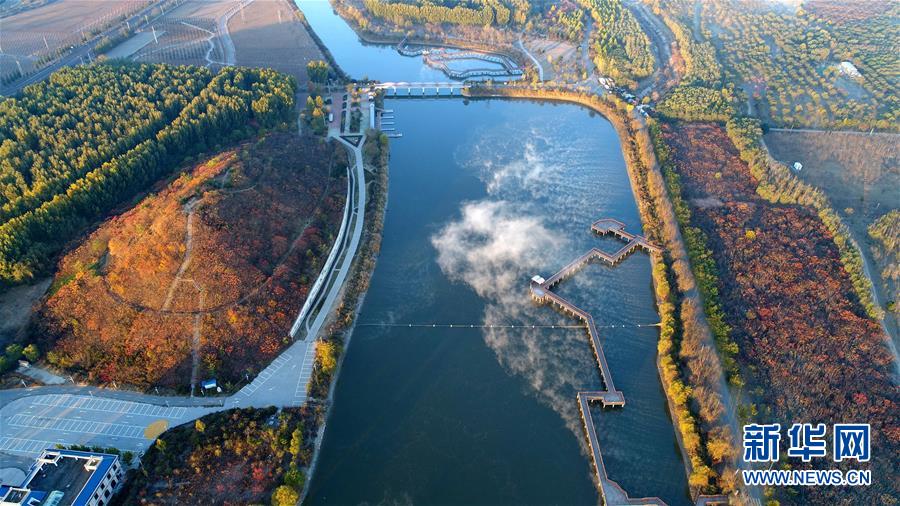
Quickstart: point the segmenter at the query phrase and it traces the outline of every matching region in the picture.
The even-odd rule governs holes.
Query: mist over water
[[[403,138],[391,140],[390,191],[381,254],[337,384],[335,400],[309,496],[313,504],[498,504],[596,504],[599,500],[575,395],[577,391],[602,386],[585,329],[461,328],[382,326],[372,324],[576,325],[580,322],[531,301],[527,283],[535,273],[546,277],[594,245],[612,251],[622,244],[592,235],[590,222],[602,217],[619,218],[637,233],[640,223],[616,133],[606,120],[575,106],[516,101],[388,100]],[[625,409],[594,412],[608,471],[633,496],[659,495],[674,505],[686,502],[685,477],[655,367],[656,328],[600,329],[617,387],[626,393]],[[562,295],[592,312],[599,326],[656,322],[648,257],[637,253],[614,269],[593,264],[558,287]]]

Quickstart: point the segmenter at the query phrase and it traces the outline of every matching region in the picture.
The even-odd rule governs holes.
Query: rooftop
[[[19,486],[0,486],[0,496],[7,504],[29,504],[32,498],[40,500],[50,493],[60,499],[54,504],[80,506],[85,505],[94,491],[119,457],[115,455],[101,453],[56,449],[47,449],[37,458],[27,476]]]
[[[58,491],[63,492],[63,497],[58,504],[72,504],[94,473],[85,469],[85,460],[74,458],[60,458],[56,464],[45,463],[32,478],[30,482],[24,485],[31,489],[47,492]]]

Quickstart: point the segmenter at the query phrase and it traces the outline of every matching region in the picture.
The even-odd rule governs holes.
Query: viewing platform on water
[[[631,498],[618,483],[610,479],[606,470],[590,408],[591,402],[600,402],[603,407],[625,407],[624,394],[615,387],[611,372],[600,341],[597,327],[591,314],[551,290],[563,279],[571,276],[592,260],[600,260],[611,266],[615,266],[631,253],[639,249],[651,254],[661,254],[661,249],[642,236],[626,232],[624,223],[613,219],[599,219],[592,224],[591,230],[600,235],[610,234],[627,243],[612,255],[594,248],[570,262],[548,279],[535,275],[530,282],[531,295],[535,302],[553,304],[564,312],[585,322],[605,390],[595,391],[578,391],[577,399],[600,489],[605,504],[610,506],[629,505],[647,505],[668,506],[663,500],[657,497]],[[712,496],[701,495],[696,498],[696,506],[729,504],[729,497],[724,495]]]

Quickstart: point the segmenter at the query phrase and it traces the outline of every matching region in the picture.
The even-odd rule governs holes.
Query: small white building
[[[852,78],[858,78],[862,77],[861,74],[855,65],[848,61],[844,61],[839,64],[839,69],[841,73],[848,76]]]
[[[793,168],[794,170],[798,172],[802,170],[803,166],[799,161],[795,162],[794,161]]]

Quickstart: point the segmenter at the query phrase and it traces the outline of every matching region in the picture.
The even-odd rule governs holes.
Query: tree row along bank
[[[882,502],[897,491],[886,476],[896,476],[896,463],[891,460],[900,441],[897,431],[897,406],[900,401],[894,381],[894,363],[882,330],[853,292],[853,274],[842,265],[842,253],[822,214],[813,204],[793,198],[771,198],[774,194],[803,195],[802,191],[790,186],[772,189],[772,180],[746,161],[753,159],[739,149],[745,139],[735,134],[735,121],[726,127],[713,123],[663,123],[653,130],[658,152],[682,228],[689,237],[688,246],[706,304],[720,326],[714,329],[735,348],[747,402],[738,413],[743,421],[781,422],[785,427],[798,420],[844,421],[866,420],[883,449],[862,467],[873,470],[873,486],[854,492],[854,498],[871,505]],[[846,499],[846,491],[836,488],[778,491],[786,497],[796,494],[813,503],[835,503]],[[808,464],[784,460],[778,465],[788,468],[828,468],[832,464],[823,462]],[[761,152],[758,162],[767,162]]]
[[[37,275],[48,271],[52,257],[71,239],[100,217],[147,188],[190,156],[201,153],[212,147],[246,137],[260,129],[271,127],[286,119],[293,109],[296,83],[292,78],[271,70],[228,67],[222,70],[201,87],[174,119],[153,135],[124,152],[92,167],[70,184],[64,193],[57,194],[39,206],[12,218],[0,225],[0,283],[7,285],[25,282]],[[49,88],[61,88],[65,90],[61,96],[96,93],[96,88],[70,84],[80,75],[88,79],[91,72],[107,72],[111,65],[103,65],[63,70],[47,82],[26,88],[23,95],[42,94]],[[68,101],[41,103],[42,111],[64,109]],[[31,116],[33,112],[22,109],[20,115]],[[198,78],[209,71],[200,68]],[[112,68],[123,68],[121,63]],[[134,86],[143,86],[139,81]]]
[[[503,88],[472,87],[467,90],[467,97],[499,97],[565,101],[585,106],[601,114],[611,122],[620,136],[630,179],[648,239],[666,246],[664,254],[653,260],[653,281],[661,324],[657,361],[662,384],[668,400],[685,463],[692,494],[730,493],[736,490],[734,426],[728,391],[710,331],[704,320],[694,278],[679,231],[674,209],[668,198],[663,178],[656,163],[648,132],[638,119],[629,115],[627,104],[616,99],[610,101],[596,96],[561,89]]]
[[[366,172],[366,215],[361,246],[351,266],[351,271],[342,293],[340,303],[334,311],[323,338],[317,344],[313,375],[309,387],[308,408],[315,410],[318,429],[313,453],[309,462],[308,476],[313,474],[323,437],[337,378],[351,338],[355,322],[369,286],[380,250],[388,196],[389,160],[389,141],[386,134],[371,130],[366,135],[366,140],[362,151],[365,165],[374,170]],[[309,480],[301,490],[300,501],[304,499],[308,491]]]

